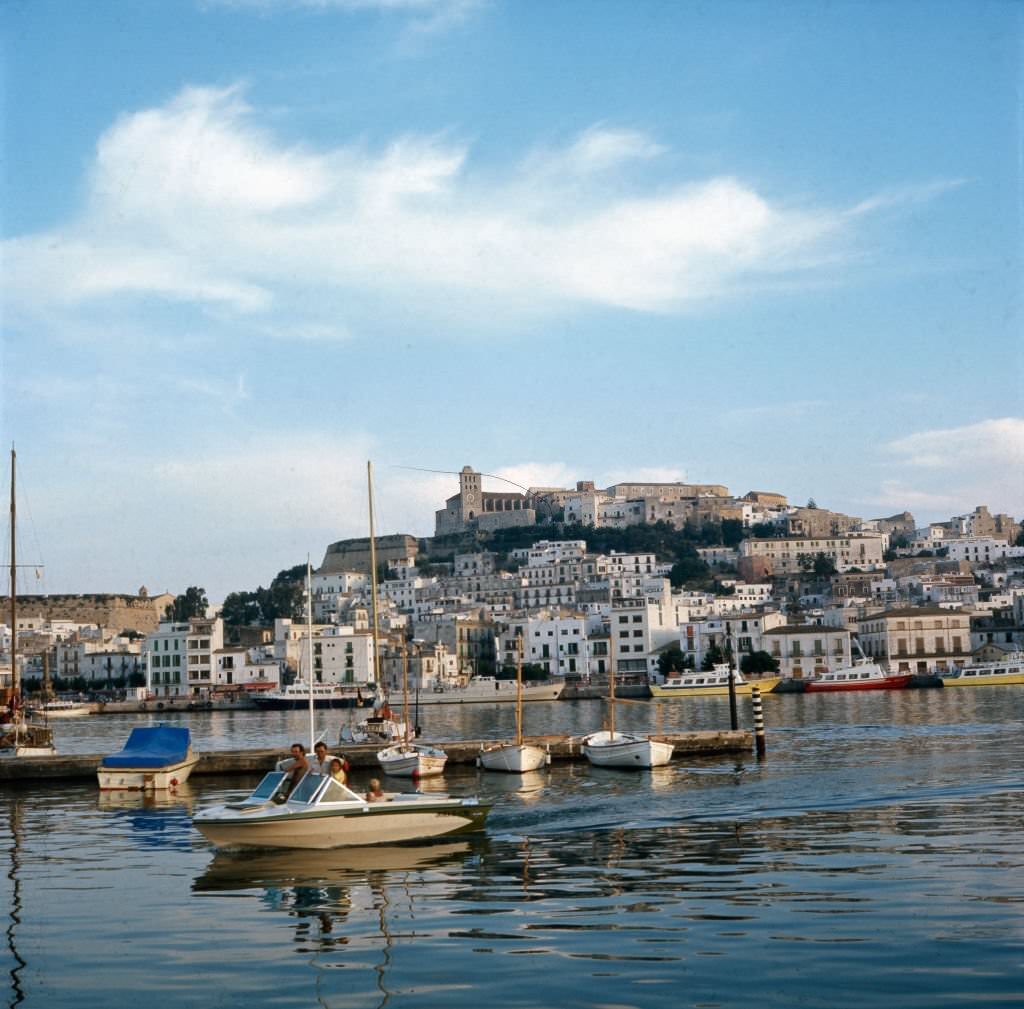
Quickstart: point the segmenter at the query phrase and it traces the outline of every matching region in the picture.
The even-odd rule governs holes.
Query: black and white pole
[[[760,759],[766,755],[766,743],[765,730],[760,689],[755,685],[751,689],[756,754]]]

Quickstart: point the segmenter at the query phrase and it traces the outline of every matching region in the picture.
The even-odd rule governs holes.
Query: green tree
[[[204,616],[209,605],[204,588],[191,586],[183,594],[176,596],[174,602],[166,607],[165,616],[176,622],[184,622],[193,617]]]
[[[678,644],[672,643],[660,653],[658,660],[658,671],[663,676],[667,676],[672,673],[694,668],[694,660],[692,655],[686,655]]]
[[[716,664],[724,663],[727,659],[727,652],[718,645],[714,643],[705,653],[701,666],[701,671],[711,671]]]
[[[710,578],[710,570],[708,566],[700,557],[692,545],[688,545],[680,551],[681,555],[671,569],[669,576],[670,582],[674,588],[679,588],[688,583],[703,582]]]
[[[835,575],[837,571],[834,561],[824,553],[818,552],[814,558],[812,568],[814,575],[819,578],[829,578]]]
[[[743,674],[753,674],[776,673],[779,668],[779,662],[766,651],[760,650],[744,655],[741,660],[740,669]]]

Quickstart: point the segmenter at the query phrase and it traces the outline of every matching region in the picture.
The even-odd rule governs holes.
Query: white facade
[[[550,676],[582,675],[587,672],[589,656],[586,621],[583,614],[577,612],[561,613],[544,611],[538,614],[517,619],[513,618],[499,636],[497,644],[497,660],[499,665],[514,665],[516,661],[517,637],[523,636],[523,663],[543,666]]]

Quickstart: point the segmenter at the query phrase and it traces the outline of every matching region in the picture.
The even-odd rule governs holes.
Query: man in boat
[[[314,770],[309,759],[306,754],[305,747],[300,743],[293,743],[290,748],[291,756],[280,761],[276,764],[276,770],[287,772],[288,776],[285,783],[284,795],[286,798],[308,771]]]
[[[324,741],[320,740],[314,744],[314,751],[312,756],[308,758],[313,771],[324,775],[329,774],[331,761],[336,758],[328,753],[327,745]]]

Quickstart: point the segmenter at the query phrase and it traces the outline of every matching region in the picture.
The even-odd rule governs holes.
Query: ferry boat
[[[864,659],[851,666],[828,671],[805,681],[804,693],[881,689],[901,689],[907,687],[912,679],[912,674],[888,674],[878,664]]]
[[[650,693],[656,698],[661,699],[700,696],[715,696],[728,695],[730,668],[729,664],[716,664],[711,671],[685,671],[669,675],[663,684],[650,684]],[[769,676],[748,680],[738,671],[733,671],[734,681],[734,690],[737,695],[749,695],[753,687],[758,687],[763,694],[772,690],[781,680],[781,676]]]
[[[960,669],[950,673],[942,674],[942,681],[945,687],[965,686],[1016,685],[1024,684],[1024,651],[1019,650],[1005,656],[999,660],[971,662]]]
[[[493,703],[517,703],[516,680],[497,679],[492,676],[473,676],[465,686],[447,686],[439,684],[431,689],[419,692],[416,699],[419,704]],[[539,683],[522,683],[522,701],[550,701],[559,699],[565,688],[564,682],[543,682]]]
[[[375,701],[375,694],[369,689],[365,694],[360,686],[335,684],[315,683],[311,685],[297,682],[281,688],[254,695],[251,700],[260,708],[267,710],[306,710],[309,706],[311,688],[313,697],[313,707],[319,709],[340,709],[358,707],[372,707]]]

